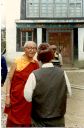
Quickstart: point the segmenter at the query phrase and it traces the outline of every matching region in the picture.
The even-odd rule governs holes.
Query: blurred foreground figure
[[[6,127],[29,127],[31,124],[31,109],[32,105],[31,102],[27,102],[24,97],[23,94],[24,86],[28,77],[29,77],[29,74],[34,70],[38,68],[39,68],[39,66],[37,62],[38,61],[33,60],[33,58],[37,50],[36,44],[32,41],[27,41],[24,46],[24,54],[19,58],[17,58],[11,67],[10,71],[8,75],[5,83],[6,85],[6,103],[4,112],[8,114],[7,123]]]
[[[7,75],[8,70],[7,69],[7,65],[5,57],[2,55],[1,56],[1,86],[3,86]]]
[[[51,62],[51,61],[54,57],[54,53],[52,49],[48,43],[44,43],[39,46],[37,55],[37,59],[43,63],[42,68],[40,68],[32,72],[29,77],[25,85],[24,92],[24,96],[27,101],[30,102],[32,101],[32,126],[35,127],[64,127],[65,125],[65,121],[64,116],[66,112],[67,96],[67,89],[68,89],[65,78],[64,71],[60,68],[58,66],[54,66]]]

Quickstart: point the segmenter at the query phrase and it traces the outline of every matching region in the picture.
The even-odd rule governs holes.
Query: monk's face
[[[33,42],[29,42],[25,48],[24,49],[25,53],[28,58],[33,58],[37,50],[36,44]]]

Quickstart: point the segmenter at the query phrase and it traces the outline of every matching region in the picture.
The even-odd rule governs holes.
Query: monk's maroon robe
[[[15,71],[14,75],[12,79],[10,92],[11,106],[10,108],[5,107],[5,108],[4,112],[8,114],[8,119],[16,124],[31,124],[31,114],[32,104],[31,102],[27,102],[25,99],[23,93],[24,95],[23,90],[24,92],[24,86],[27,80],[30,73],[34,70],[38,68],[39,68],[39,66],[37,62],[33,63],[31,62],[26,68],[21,71]]]

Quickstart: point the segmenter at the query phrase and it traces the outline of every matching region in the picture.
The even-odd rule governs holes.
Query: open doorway
[[[77,60],[78,58],[78,28],[75,28],[74,31],[73,44],[74,42],[74,59]]]

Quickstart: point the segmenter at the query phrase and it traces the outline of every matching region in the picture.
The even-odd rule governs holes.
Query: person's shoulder
[[[19,57],[14,58],[14,61],[12,62],[17,63],[21,60],[21,56]]]
[[[39,67],[40,67],[39,64],[38,60],[33,59],[33,63]]]
[[[64,72],[64,71],[61,67],[57,66],[55,66],[55,70],[56,70],[60,72]]]
[[[5,60],[5,58],[2,54],[1,56],[1,60]]]
[[[33,71],[33,73],[37,73],[42,69],[40,68],[36,69]]]
[[[38,60],[34,60],[36,64],[39,64]]]
[[[38,61],[34,59],[33,60],[34,63],[38,63]]]

